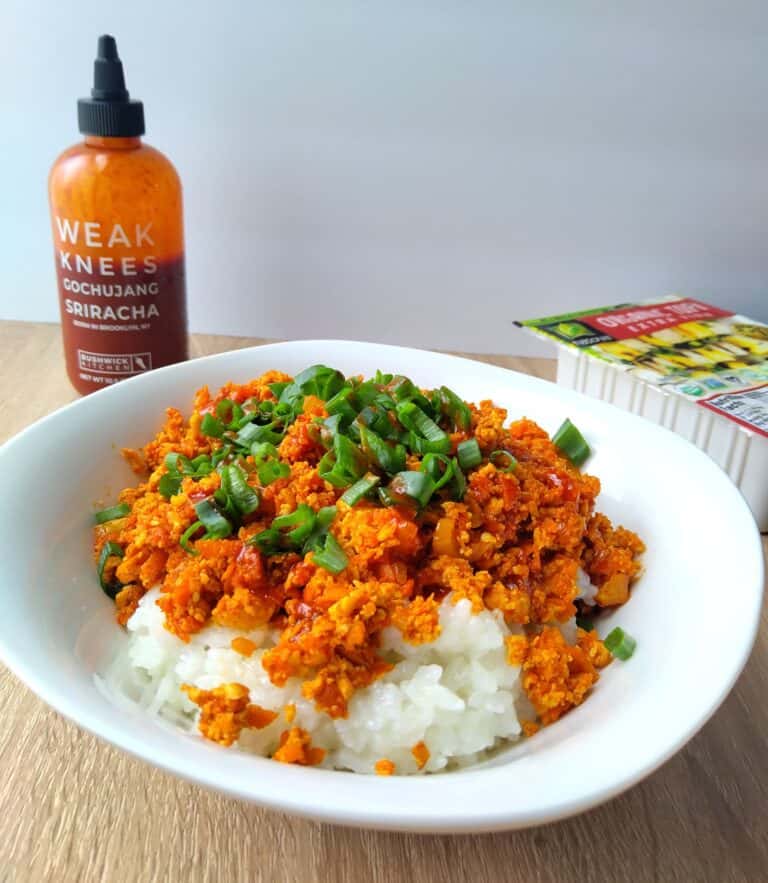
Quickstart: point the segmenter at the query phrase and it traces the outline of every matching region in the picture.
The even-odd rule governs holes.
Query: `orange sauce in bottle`
[[[86,140],[66,150],[55,162],[49,177],[49,195],[66,364],[70,380],[79,392],[85,394],[144,371],[187,359],[188,355],[181,182],[172,164],[163,154],[140,141],[144,130],[142,103],[128,100],[114,38],[100,37],[91,98],[79,101],[79,123]]]

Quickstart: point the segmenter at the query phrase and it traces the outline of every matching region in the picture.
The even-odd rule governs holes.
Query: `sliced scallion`
[[[452,421],[457,430],[467,431],[471,425],[471,411],[465,402],[455,393],[446,386],[441,386],[439,392],[441,409]]]
[[[398,506],[403,503],[403,499],[399,499],[386,487],[379,487],[377,492],[382,505],[389,507]]]
[[[290,546],[301,546],[310,535],[315,525],[316,517],[314,510],[306,504],[301,504],[291,513],[274,519],[271,528],[277,530]]]
[[[398,404],[396,410],[398,419],[403,426],[410,431],[409,438],[410,447],[417,453],[438,453],[447,454],[450,449],[450,438],[424,411],[411,401],[406,401]]]
[[[412,402],[424,410],[432,410],[432,405],[429,400],[409,378],[402,375],[395,375],[387,386],[394,401],[398,403],[408,401]]]
[[[594,622],[591,618],[579,616],[575,616],[576,626],[587,632],[594,630],[595,626]]]
[[[574,466],[579,467],[587,460],[591,453],[590,447],[579,430],[567,417],[553,436],[552,440],[556,447],[572,462]]]
[[[408,497],[416,501],[420,507],[426,506],[435,490],[435,483],[426,472],[403,471],[395,475],[388,487],[389,491],[396,497]]]
[[[112,557],[124,558],[124,551],[120,545],[114,542],[108,542],[103,545],[100,553],[97,566],[97,572],[100,585],[107,596],[114,600],[114,599],[122,587],[122,583],[116,579],[107,581],[104,573],[108,559]]]
[[[272,444],[277,444],[282,440],[283,434],[279,431],[275,431],[275,427],[279,425],[277,421],[272,421],[266,424],[248,423],[241,428],[235,437],[235,442],[242,447],[250,448],[254,442],[268,442]]]
[[[474,437],[458,443],[456,454],[462,469],[467,470],[478,466],[482,461],[482,456],[478,442]]]
[[[340,499],[345,503],[351,507],[368,495],[380,482],[380,477],[369,472],[346,490]]]
[[[242,420],[245,415],[243,408],[241,406],[230,399],[223,399],[216,405],[216,417],[224,424],[231,428]]]
[[[508,451],[499,449],[492,452],[489,457],[489,461],[501,472],[510,473],[514,472],[517,466],[518,460]]]
[[[202,477],[211,473],[214,467],[210,458],[207,454],[202,454],[188,462],[187,468],[190,475],[196,478]]]
[[[203,526],[203,522],[198,520],[189,526],[180,537],[179,544],[186,552],[192,555],[199,555],[198,551],[189,545],[189,542],[195,533],[197,533]]]
[[[348,564],[348,558],[334,536],[330,532],[325,535],[323,543],[313,550],[313,557],[314,563],[333,574],[337,574],[344,570]]]
[[[623,661],[627,660],[634,654],[636,647],[636,640],[621,628],[617,626],[607,635],[603,642],[605,646],[611,653],[615,657]]]
[[[202,500],[195,505],[195,510],[198,518],[206,529],[206,537],[220,539],[229,536],[233,530],[233,525],[209,500]]]
[[[212,453],[210,458],[212,467],[215,469],[232,453],[232,446],[229,444],[225,444]]]
[[[178,494],[180,490],[182,481],[182,476],[177,472],[165,472],[160,478],[158,485],[158,492],[167,499]]]
[[[217,438],[221,438],[225,430],[225,426],[221,420],[207,412],[203,417],[200,424],[200,431],[207,436]]]
[[[323,507],[315,514],[314,524],[311,532],[304,542],[301,553],[305,554],[309,551],[317,550],[322,548],[325,541],[325,537],[337,513],[337,509],[335,505]]]
[[[454,497],[460,501],[465,497],[467,486],[466,478],[456,458],[452,460],[453,466],[453,478],[452,485],[454,492]]]
[[[260,505],[259,493],[247,483],[246,474],[239,466],[234,464],[224,468],[222,472],[222,483],[227,475],[227,491],[233,500],[240,514],[245,515],[253,513]]]
[[[275,459],[270,459],[258,463],[256,469],[260,484],[264,487],[266,487],[276,480],[290,476],[290,467],[288,464]]]
[[[94,516],[94,524],[100,524],[127,516],[130,512],[130,506],[126,503],[121,503],[114,506],[106,508],[95,513]]]
[[[339,433],[333,438],[333,451],[325,454],[318,464],[318,472],[320,477],[337,487],[346,487],[351,485],[366,472],[367,464],[363,453],[350,439]]]
[[[273,528],[269,528],[251,537],[246,541],[246,545],[256,545],[264,555],[274,555],[281,551],[281,545],[282,537],[279,530]]]
[[[352,386],[345,386],[325,403],[326,410],[330,416],[339,415],[344,423],[349,424],[355,419],[357,412],[350,400],[353,398],[354,392]]]
[[[360,425],[360,433],[362,449],[374,463],[387,473],[394,474],[404,469],[406,461],[406,451],[404,445],[397,443],[392,445],[385,441],[373,430],[364,425]]]
[[[431,477],[435,485],[434,490],[437,491],[449,482],[454,476],[454,461],[450,458],[442,454],[429,453],[424,456],[421,465],[421,469]]]
[[[251,454],[256,462],[267,460],[273,458],[277,459],[279,456],[277,448],[272,444],[268,442],[256,442],[250,447]]]

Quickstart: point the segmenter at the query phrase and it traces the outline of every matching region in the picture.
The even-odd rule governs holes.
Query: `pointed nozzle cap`
[[[97,49],[97,56],[94,62],[94,70],[93,87],[91,91],[92,98],[101,100],[128,101],[130,95],[126,89],[122,63],[119,57],[115,38],[109,35],[104,35],[98,38]]]
[[[143,106],[141,102],[130,100],[129,93],[126,88],[123,67],[118,52],[115,38],[109,34],[98,37],[96,58],[94,64],[93,86],[90,98],[80,99],[78,103],[78,118],[80,131],[85,134],[109,137],[130,137],[142,135],[145,131],[144,126]]]

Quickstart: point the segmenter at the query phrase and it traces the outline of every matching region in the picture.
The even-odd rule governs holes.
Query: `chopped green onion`
[[[289,465],[274,459],[259,462],[256,469],[260,484],[265,487],[278,479],[288,477],[291,471]]]
[[[370,473],[368,473],[345,491],[340,498],[343,502],[352,507],[363,498],[380,483],[380,477]]]
[[[250,451],[256,462],[258,462],[274,458],[279,458],[279,454],[277,449],[273,444],[266,442],[255,442],[251,447]]]
[[[421,465],[421,469],[431,477],[435,484],[434,490],[437,491],[449,482],[454,476],[454,461],[442,454],[429,453],[424,456]],[[441,472],[440,466],[441,464],[445,467]]]
[[[408,471],[403,471],[396,474],[387,489],[396,497],[406,496],[416,501],[420,507],[426,506],[435,489],[435,483],[429,475],[424,472]]]
[[[325,406],[328,414],[332,416],[337,415],[341,417],[342,421],[348,424],[355,419],[357,412],[350,401],[354,394],[352,386],[345,386],[331,398],[327,401]]]
[[[294,383],[305,394],[314,395],[325,401],[333,397],[345,384],[345,379],[341,372],[324,365],[314,365],[304,370],[295,376]]]
[[[124,558],[124,551],[120,545],[114,542],[108,542],[103,545],[100,553],[97,566],[97,572],[100,585],[103,591],[113,600],[122,587],[122,583],[117,579],[107,582],[105,579],[104,573],[107,562],[110,557]]]
[[[393,474],[403,470],[406,463],[406,451],[404,446],[400,444],[391,445],[385,441],[373,430],[362,424],[360,430],[361,443],[363,451],[382,469],[388,473]]]
[[[256,545],[262,553],[269,556],[281,552],[281,545],[282,537],[279,530],[273,528],[269,528],[251,537],[246,541],[246,545]]]
[[[193,470],[187,457],[177,452],[169,452],[164,458],[164,464],[168,472],[181,474],[183,472],[190,475]]]
[[[621,628],[617,626],[607,635],[603,642],[605,646],[611,653],[615,657],[623,661],[628,660],[633,654],[636,648],[636,640]]]
[[[506,450],[499,449],[492,452],[489,457],[489,461],[500,471],[507,473],[511,473],[515,471],[518,462],[514,456]]]
[[[219,509],[231,522],[235,523],[239,521],[240,514],[234,501],[228,492],[222,487],[215,491],[213,495],[213,499]]]
[[[450,438],[425,412],[411,401],[398,403],[396,410],[398,419],[403,426],[410,431],[409,438],[410,447],[417,453],[438,453],[447,454],[450,449]]]
[[[339,433],[333,439],[333,452],[326,453],[321,459],[317,466],[320,477],[337,487],[346,487],[352,484],[366,472],[367,464],[364,455],[356,445],[345,436]]]
[[[333,452],[336,458],[336,465],[356,478],[365,473],[365,459],[362,453],[357,446],[343,435],[339,434],[334,438],[333,448]]]
[[[424,410],[429,411],[433,410],[432,403],[410,379],[402,375],[395,375],[387,386],[394,401],[398,403],[403,402],[410,401]]]
[[[478,442],[475,438],[470,438],[460,443],[457,447],[457,456],[462,469],[468,470],[477,466],[482,462],[482,456]]]
[[[325,419],[319,418],[315,419],[319,421],[321,442],[328,448],[332,447],[334,437],[342,430],[343,416],[338,413],[332,415]]]
[[[389,439],[395,437],[398,433],[398,428],[388,415],[388,411],[384,408],[373,405],[368,405],[362,409],[356,418],[356,423],[360,426],[365,426],[379,434],[382,438]]]
[[[387,487],[378,487],[378,495],[381,502],[384,506],[389,507],[398,506],[402,504],[403,500],[395,497]]]
[[[166,472],[161,477],[158,485],[158,489],[162,496],[168,499],[178,494],[180,490],[182,481],[182,476],[177,472]]]
[[[268,442],[274,444],[278,444],[282,439],[282,432],[276,432],[272,430],[278,425],[277,421],[272,421],[263,425],[252,423],[248,423],[240,429],[234,439],[237,444],[243,447],[250,448],[254,442]]]
[[[207,454],[202,454],[187,462],[192,475],[206,475],[213,471],[211,460]]]
[[[99,511],[94,514],[94,524],[100,524],[127,516],[130,512],[130,506],[126,503],[121,503],[116,505]]]
[[[300,546],[310,535],[315,525],[316,517],[314,510],[306,504],[302,503],[291,513],[274,519],[271,528],[277,530],[281,536],[290,546]]]
[[[452,462],[453,464],[453,480],[452,484],[454,489],[454,495],[457,500],[461,501],[465,497],[467,486],[466,477],[461,469],[457,459],[454,458]]]
[[[333,574],[337,574],[344,570],[348,564],[348,558],[332,533],[327,533],[321,546],[313,550],[313,560],[315,564],[325,569]]]
[[[337,513],[337,509],[335,505],[331,505],[320,508],[316,514],[316,525],[322,529],[325,530],[331,525]]]
[[[288,550],[301,548],[305,554],[309,549],[322,548],[326,533],[336,514],[336,506],[323,507],[316,513],[306,504],[301,504],[294,512],[274,519],[271,526],[248,540],[247,545],[257,545],[265,555],[272,555]]]
[[[223,469],[222,474],[222,486],[232,498],[241,515],[250,514],[260,507],[260,499],[258,493],[247,483],[246,474],[239,466],[233,464]]]
[[[294,414],[300,413],[303,405],[304,395],[296,382],[291,382],[284,387],[281,392],[278,400],[278,404],[288,406]]]
[[[217,438],[221,438],[224,432],[225,427],[222,421],[208,413],[203,416],[200,426],[200,430],[204,435]]]
[[[314,525],[310,534],[305,541],[301,551],[305,554],[309,551],[314,551],[322,548],[327,533],[337,513],[337,509],[335,505],[323,507],[316,513]]]
[[[553,442],[568,459],[572,462],[574,466],[579,467],[587,460],[591,453],[590,447],[579,430],[567,417],[552,437]]]
[[[203,522],[198,520],[189,526],[180,537],[179,544],[188,554],[197,555],[200,553],[195,549],[189,546],[189,542],[193,535],[203,528]]]
[[[211,464],[213,468],[217,468],[232,452],[232,445],[226,444],[221,447],[212,453],[211,458]]]
[[[385,399],[390,403],[389,407],[394,407],[394,401],[385,393],[383,393],[379,386],[372,381],[368,380],[360,383],[353,383],[354,397],[359,409],[378,403],[383,404]]]
[[[260,404],[260,408],[266,412],[264,413],[272,413],[276,419],[286,422],[292,420],[295,415],[293,410],[290,405],[278,403],[276,404],[266,401]]]
[[[198,517],[206,529],[206,537],[219,539],[229,536],[233,530],[233,524],[207,500],[202,500],[195,505],[195,510]]]
[[[446,386],[441,386],[439,392],[441,409],[443,413],[451,419],[456,429],[465,431],[469,429],[471,425],[471,411],[465,402],[455,393]]]
[[[588,632],[594,630],[595,626],[594,622],[591,618],[579,616],[576,616],[575,620],[578,627]]]
[[[216,416],[222,422],[231,428],[242,420],[246,413],[241,406],[230,399],[223,399],[216,405]],[[205,433],[209,435],[212,433]]]

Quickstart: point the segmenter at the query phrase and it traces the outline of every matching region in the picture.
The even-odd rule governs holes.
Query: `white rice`
[[[582,568],[578,568],[577,573],[577,592],[576,599],[581,601],[587,605],[594,606],[598,588],[592,584],[589,577]]]
[[[416,646],[406,643],[395,628],[384,630],[381,653],[396,666],[367,688],[357,690],[350,701],[348,717],[335,719],[315,710],[314,704],[301,696],[301,680],[292,677],[283,688],[274,686],[260,663],[264,651],[274,644],[276,635],[265,629],[245,633],[211,625],[184,643],[164,628],[164,614],[156,604],[158,589],[146,594],[128,624],[129,640],[103,677],[109,694],[126,699],[190,732],[196,732],[198,709],[179,688],[186,682],[207,690],[228,682],[239,682],[249,688],[251,702],[281,713],[271,725],[261,730],[244,730],[237,744],[241,749],[268,757],[277,749],[280,735],[289,725],[284,716],[284,706],[294,704],[297,712],[291,726],[299,726],[311,733],[312,745],[327,750],[322,766],[371,773],[377,760],[387,758],[395,763],[397,774],[419,773],[411,748],[422,740],[431,754],[421,773],[475,764],[500,744],[519,738],[521,731],[517,706],[528,706],[521,694],[519,667],[507,664],[504,638],[512,633],[499,612],[472,613],[469,601],[445,599],[440,608],[441,633],[434,642]],[[249,638],[260,648],[247,658],[230,648],[231,640],[239,634]]]
[[[200,709],[179,688],[186,683],[208,690],[233,681],[248,687],[251,702],[279,713],[277,719],[263,730],[243,730],[237,746],[249,752],[268,757],[277,749],[281,733],[290,726],[299,726],[311,733],[312,745],[326,750],[322,766],[371,774],[377,761],[385,757],[395,763],[397,774],[425,773],[472,765],[486,758],[494,750],[521,737],[520,719],[534,719],[534,713],[520,685],[520,668],[506,663],[505,637],[523,630],[518,626],[508,627],[498,610],[473,614],[468,600],[453,604],[450,595],[439,606],[441,633],[433,643],[409,645],[394,627],[383,631],[381,654],[395,665],[391,671],[366,688],[357,690],[349,701],[347,718],[332,719],[301,694],[301,679],[291,677],[283,688],[272,684],[260,661],[265,651],[276,644],[277,633],[265,628],[248,633],[211,625],[185,643],[164,628],[164,614],[156,604],[158,588],[146,594],[128,623],[129,640],[104,674],[104,687],[116,701],[127,701],[194,734]],[[231,640],[239,635],[249,638],[259,648],[248,658],[231,649]],[[577,581],[578,597],[591,605],[595,590],[581,569]],[[420,771],[410,749],[423,740],[430,754],[427,763]],[[569,644],[576,641],[575,619],[558,625]],[[295,719],[289,724],[284,710],[289,703],[296,707]]]

